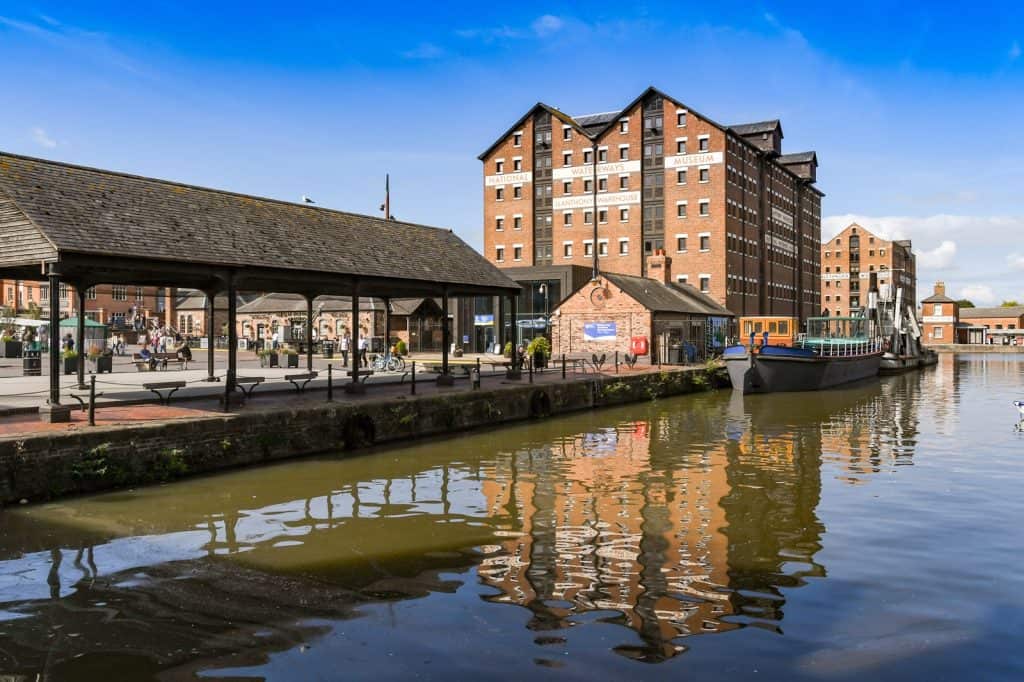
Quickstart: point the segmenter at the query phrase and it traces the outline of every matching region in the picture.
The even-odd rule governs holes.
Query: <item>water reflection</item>
[[[527,628],[551,638],[587,613],[629,629],[611,649],[628,658],[657,663],[687,650],[687,637],[755,626],[781,633],[788,591],[828,572],[817,558],[826,530],[818,515],[824,462],[834,463],[838,480],[861,484],[880,471],[911,464],[920,429],[918,394],[925,375],[917,374],[816,395],[740,396],[726,392],[604,412],[383,452],[354,460],[320,459],[222,475],[134,492],[94,497],[5,514],[0,550],[0,607],[7,615],[0,634],[15,645],[0,648],[0,668],[31,672],[41,665],[56,625],[81,636],[62,639],[60,658],[67,662],[102,651],[107,661],[143,659],[135,669],[216,667],[222,658],[243,652],[252,665],[325,632],[307,619],[349,619],[361,603],[444,592],[451,587],[441,573],[474,574],[494,591],[486,601],[529,609]],[[943,368],[938,392],[950,391],[947,404],[931,408],[938,414],[956,400],[956,365]]]

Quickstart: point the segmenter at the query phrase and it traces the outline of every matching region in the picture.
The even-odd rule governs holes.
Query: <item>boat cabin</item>
[[[792,346],[796,334],[799,328],[799,319],[794,317],[766,316],[740,317],[741,342],[749,341],[751,334],[755,335],[756,343],[761,344],[763,340],[763,334],[766,330],[769,335],[767,344],[775,346]]]

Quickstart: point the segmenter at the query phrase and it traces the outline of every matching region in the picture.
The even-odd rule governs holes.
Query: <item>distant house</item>
[[[628,353],[639,353],[643,364],[679,364],[702,361],[725,346],[727,338],[735,335],[734,317],[728,309],[690,285],[672,281],[671,258],[661,252],[647,258],[647,277],[602,272],[599,279],[580,288],[555,309],[552,321],[552,352],[556,356],[580,353],[612,356],[617,350],[621,357]]]
[[[1012,345],[1024,344],[1024,306],[1014,306],[1012,307],[977,308],[963,308],[959,310],[959,319],[961,324],[967,326],[969,330],[969,343],[978,343]]]

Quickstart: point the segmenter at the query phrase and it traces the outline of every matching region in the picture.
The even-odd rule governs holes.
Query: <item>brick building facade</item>
[[[85,318],[108,325],[115,331],[131,327],[136,319],[145,327],[145,323],[154,323],[163,326],[175,326],[176,289],[148,286],[99,285],[86,289],[85,304]],[[17,316],[30,316],[38,313],[41,319],[46,319],[49,311],[51,293],[47,283],[25,280],[2,280],[0,287],[0,305]],[[78,313],[78,302],[75,288],[70,285],[61,285],[59,293],[62,318],[75,317]]]
[[[885,240],[857,223],[852,223],[832,238],[821,242],[821,258],[822,314],[832,316],[847,316],[859,314],[867,302],[868,284],[871,271],[876,273],[880,289],[885,285],[893,285],[903,288],[903,300],[916,307],[916,261],[910,240]]]
[[[947,296],[944,281],[935,283],[933,295],[922,300],[922,344],[946,344],[959,342],[957,332],[959,321],[959,304],[953,299]]]
[[[815,187],[817,161],[815,153],[781,154],[782,129],[778,121],[730,126],[721,125],[651,87],[624,109],[600,114],[572,117],[541,103],[532,108],[479,157],[484,167],[484,255],[499,267],[591,266],[596,248],[600,271],[645,276],[645,258],[663,249],[675,260],[675,280],[693,285],[738,315],[775,314],[806,318],[820,313],[820,222],[822,193]],[[594,219],[598,226],[597,245],[593,244]]]

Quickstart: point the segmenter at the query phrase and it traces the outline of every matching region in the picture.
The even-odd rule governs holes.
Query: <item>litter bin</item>
[[[41,376],[41,350],[24,350],[23,355],[23,376]]]
[[[322,355],[325,359],[329,359],[333,358],[334,350],[334,342],[325,340],[321,344],[322,351]]]

